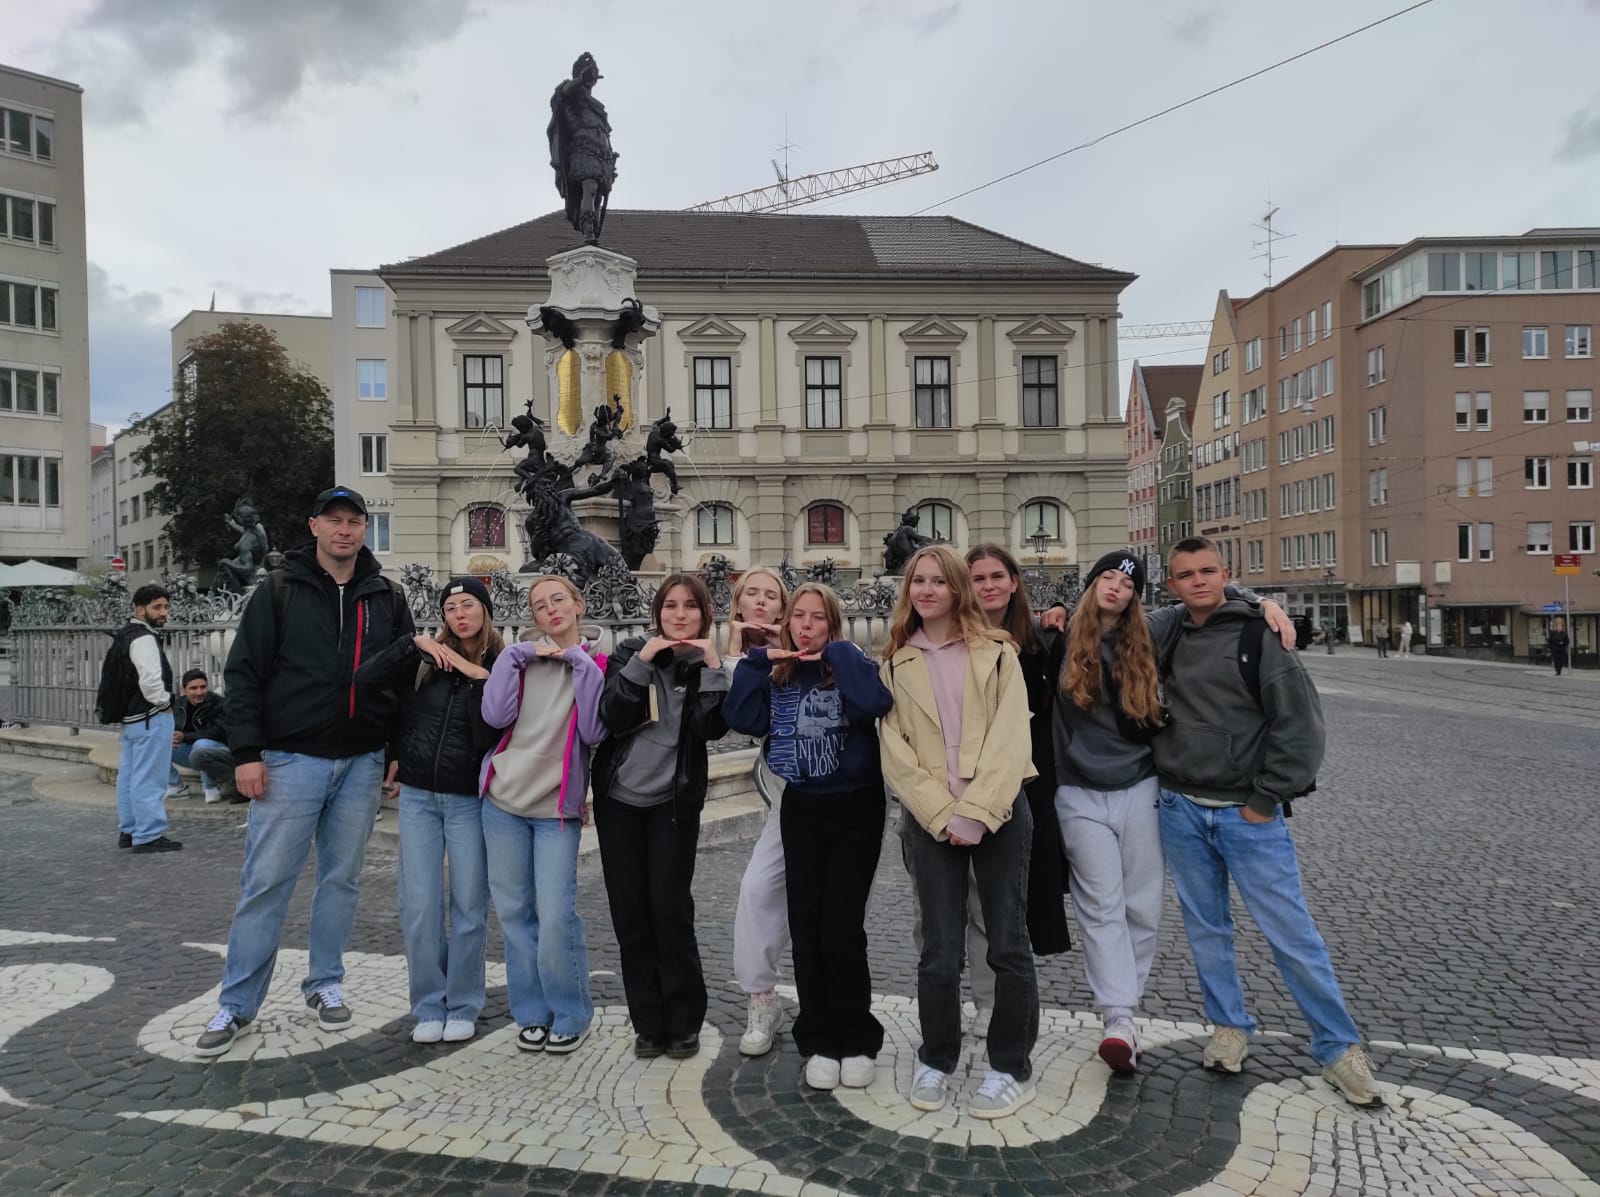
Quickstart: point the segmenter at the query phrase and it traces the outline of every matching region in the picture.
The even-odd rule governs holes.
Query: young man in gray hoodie
[[[1169,721],[1152,745],[1161,786],[1160,821],[1162,843],[1179,901],[1213,1036],[1204,1054],[1205,1067],[1232,1073],[1241,1071],[1255,1023],[1247,1010],[1237,968],[1229,900],[1229,878],[1271,947],[1287,987],[1312,1030],[1311,1050],[1327,1081],[1355,1106],[1382,1105],[1358,1031],[1345,1006],[1326,946],[1307,908],[1295,850],[1280,807],[1312,789],[1326,746],[1318,694],[1296,655],[1285,650],[1273,635],[1247,635],[1247,621],[1262,619],[1259,607],[1223,595],[1228,574],[1215,543],[1200,536],[1179,541],[1168,558],[1168,584],[1187,610],[1176,631],[1158,644]],[[1260,655],[1257,663],[1242,661],[1252,650]],[[1259,692],[1249,680],[1258,671]]]

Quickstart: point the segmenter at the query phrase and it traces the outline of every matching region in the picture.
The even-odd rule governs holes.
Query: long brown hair
[[[997,561],[1006,569],[1016,586],[1010,598],[1000,626],[1012,636],[1020,654],[1032,653],[1039,648],[1033,617],[1019,564],[1009,550],[994,542],[984,542],[970,549],[964,557],[969,569],[980,560],[989,559]]]
[[[494,623],[491,609],[479,602],[483,615],[483,625],[477,637],[476,653],[469,653],[465,644],[449,625],[449,620],[443,620],[440,632],[435,641],[474,664],[486,667],[504,650],[504,640]],[[430,658],[423,658],[428,675],[435,671]]]
[[[696,574],[680,572],[669,575],[664,579],[657,590],[652,602],[651,617],[654,630],[659,633],[661,629],[661,616],[666,599],[673,588],[682,587],[689,591],[701,614],[701,627],[695,639],[702,639],[710,635],[713,625],[712,604],[708,588],[703,578]]]
[[[731,625],[736,620],[740,620],[739,608],[740,601],[750,580],[757,576],[770,578],[778,590],[780,607],[779,617],[781,621],[787,611],[790,597],[788,588],[776,568],[757,565],[746,569],[740,576],[733,589],[730,602],[728,638],[730,645],[733,632]],[[741,651],[747,651],[751,644],[746,641],[740,645]],[[766,644],[765,634],[762,634],[761,644]]]
[[[959,637],[972,646],[991,640],[1012,641],[1006,631],[991,628],[978,603],[967,564],[948,544],[931,544],[920,549],[905,563],[900,591],[890,618],[890,629],[884,656],[891,656],[902,648],[922,626],[921,616],[913,607],[910,596],[910,581],[920,563],[927,559],[939,568],[954,597],[952,615]]]
[[[1134,593],[1115,625],[1112,676],[1124,715],[1133,720],[1150,724],[1159,723],[1161,715],[1155,648],[1138,594]],[[1083,711],[1093,710],[1102,699],[1103,667],[1100,650],[1100,612],[1095,584],[1091,584],[1083,593],[1069,621],[1067,653],[1061,679],[1061,693]]]
[[[790,619],[800,599],[807,595],[815,595],[820,598],[827,621],[829,642],[845,639],[843,609],[837,596],[831,588],[819,582],[806,582],[798,586],[790,597],[785,609],[781,623],[780,648],[792,651],[796,650],[790,627]],[[771,669],[772,683],[779,685],[793,684],[797,662],[793,657],[775,662]],[[831,685],[833,678],[827,662],[822,662],[823,685]]]

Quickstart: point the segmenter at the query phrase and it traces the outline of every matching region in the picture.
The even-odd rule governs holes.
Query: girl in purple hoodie
[[[530,610],[541,637],[512,643],[496,660],[484,690],[481,713],[489,725],[506,730],[483,762],[480,788],[489,888],[503,933],[511,1012],[521,1028],[516,1042],[520,1050],[560,1053],[572,1052],[588,1034],[593,1014],[584,926],[577,910],[577,858],[589,772],[589,749],[606,735],[598,714],[606,658],[585,641],[578,624],[585,607],[577,587],[561,576],[535,578],[529,593]]]

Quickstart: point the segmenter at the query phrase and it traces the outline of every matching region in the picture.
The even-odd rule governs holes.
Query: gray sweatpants
[[[789,942],[785,863],[779,815],[782,797],[774,797],[768,816],[741,881],[733,935],[733,959],[736,981],[746,994],[766,993],[777,985],[783,953]],[[781,780],[769,792],[781,792]]]
[[[1087,978],[1096,1004],[1105,1018],[1132,1017],[1139,1006],[1153,962],[1162,907],[1165,876],[1158,811],[1159,785],[1154,776],[1126,790],[1106,791],[1059,785],[1055,795],[1056,811],[1071,872],[1070,892],[1081,936]]]

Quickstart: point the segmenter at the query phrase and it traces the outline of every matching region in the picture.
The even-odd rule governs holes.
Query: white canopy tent
[[[0,589],[27,587],[67,587],[87,584],[88,579],[78,573],[30,559],[15,565],[0,564]]]

